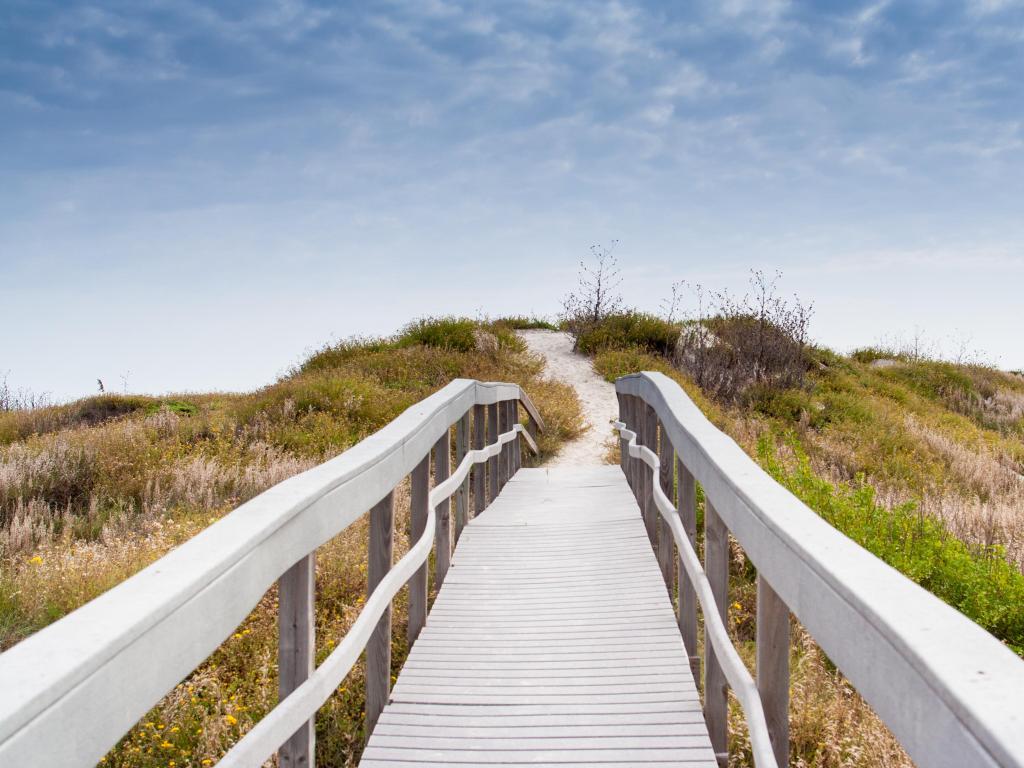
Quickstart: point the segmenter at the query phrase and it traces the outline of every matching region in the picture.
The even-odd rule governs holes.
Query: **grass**
[[[325,346],[272,385],[247,395],[199,394],[163,398],[105,395],[64,405],[0,413],[0,649],[5,649],[132,575],[242,502],[278,482],[350,447],[455,377],[518,382],[530,394],[549,428],[539,439],[543,459],[582,430],[581,410],[572,387],[541,378],[542,362],[528,354],[512,331],[524,318],[477,323],[460,317],[417,320],[391,338],[351,340]],[[276,702],[276,592],[272,589],[230,638],[141,721],[106,758],[103,765],[139,768],[210,765]],[[317,615],[318,659],[330,652],[354,620],[365,597],[367,528],[365,517],[317,551]],[[355,765],[362,747],[363,671],[360,664],[317,716],[318,765]],[[401,485],[396,498],[396,559],[406,549],[408,484]],[[394,606],[394,673],[404,660],[405,605],[401,595]]]
[[[728,433],[761,465],[829,523],[982,626],[1018,653],[1024,654],[1024,448],[1024,378],[983,366],[893,355],[889,350],[861,350],[847,357],[822,348],[809,348],[810,369],[803,387],[752,386],[735,402],[716,401],[673,366],[672,356],[620,340],[593,351],[595,369],[608,380],[639,370],[659,370],[678,382],[714,424]],[[796,626],[791,669],[791,764],[824,768],[911,766],[910,761],[892,735],[800,626]],[[753,570],[734,541],[730,588],[732,635],[753,670],[753,632],[756,603]],[[752,759],[740,707],[733,701],[730,717],[730,765],[751,766]]]

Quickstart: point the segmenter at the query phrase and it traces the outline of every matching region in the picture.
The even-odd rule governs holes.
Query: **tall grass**
[[[417,321],[392,338],[352,340],[323,347],[277,382],[251,394],[161,398],[109,395],[60,406],[0,414],[0,649],[4,649],[127,578],[244,501],[280,481],[345,450],[456,377],[516,382],[530,394],[549,428],[539,439],[543,459],[582,431],[581,409],[571,386],[541,378],[542,361],[527,354],[509,324],[442,318]],[[210,765],[276,702],[276,594],[273,588],[225,643],[147,715],[104,760],[104,765],[160,768]],[[354,620],[365,597],[367,526],[363,518],[317,551],[317,659],[333,650]],[[360,664],[317,716],[318,765],[355,765],[362,746],[363,690]],[[407,548],[408,483],[402,483],[396,494],[396,558]],[[395,672],[404,658],[405,597],[400,595],[395,607]]]

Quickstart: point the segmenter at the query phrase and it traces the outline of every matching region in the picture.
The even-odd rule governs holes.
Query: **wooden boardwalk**
[[[363,755],[361,766],[493,765],[716,766],[675,614],[636,503],[618,465],[595,468],[520,469],[485,513],[471,521],[462,534],[452,566]]]

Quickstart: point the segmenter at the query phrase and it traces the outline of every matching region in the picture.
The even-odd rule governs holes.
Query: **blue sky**
[[[258,2],[54,3],[6,0],[0,8],[0,368],[11,384],[66,397],[92,392],[98,376],[111,388],[141,391],[244,389],[262,385],[331,337],[388,332],[412,316],[440,313],[555,312],[590,244],[618,239],[627,300],[653,310],[678,278],[741,291],[749,268],[781,269],[784,289],[816,303],[813,337],[841,350],[921,329],[943,344],[966,338],[1005,367],[1024,367],[1024,10],[1022,2],[792,3],[774,0],[679,3],[462,3],[445,0],[369,3]]]

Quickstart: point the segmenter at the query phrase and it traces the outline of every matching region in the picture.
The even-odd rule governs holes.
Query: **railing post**
[[[705,621],[705,670],[704,703],[705,718],[712,747],[720,764],[724,765],[727,760],[727,683],[722,667],[716,658]],[[709,500],[705,499],[705,570],[720,617],[727,627],[728,587],[728,560],[729,550],[727,529]]]
[[[499,491],[499,456],[493,456],[487,460],[487,501],[488,505],[495,499]],[[487,444],[494,443],[498,435],[498,404],[494,403],[486,406],[487,412]]]
[[[503,489],[509,478],[509,449],[507,444],[501,447],[498,457],[498,471],[499,491]],[[510,429],[507,404],[507,401],[502,401],[497,404],[498,424],[497,435],[501,435]]]
[[[456,545],[468,520],[469,475],[457,490],[455,496],[455,531],[454,536]],[[469,449],[470,431],[470,415],[468,411],[456,424],[455,443],[455,464],[456,468],[461,465]]]
[[[450,566],[451,558],[451,497],[442,500],[435,509],[435,589],[440,589]],[[444,433],[434,446],[434,487],[445,481],[450,476],[450,454],[451,450],[450,429],[445,429]]]
[[[510,476],[514,475],[521,466],[522,458],[522,442],[517,432],[516,437],[512,444],[512,449],[511,453],[512,461],[512,467],[510,472]],[[509,407],[511,427],[514,429],[519,422],[519,413],[518,400],[513,399],[509,401]]]
[[[315,571],[315,553],[310,553],[295,564],[279,578],[279,700],[283,700],[313,673],[315,646],[314,601]],[[315,764],[315,721],[312,717],[298,729],[278,750],[279,765],[283,768],[309,768]]]
[[[788,718],[789,700],[789,682],[790,620],[788,608],[759,572],[757,579],[756,645],[757,649],[756,671],[757,683],[776,760],[779,766],[788,766],[789,728]]]
[[[365,736],[369,738],[383,709],[388,702],[390,687],[392,609],[390,604],[380,619],[366,647],[366,687]],[[367,597],[371,595],[392,567],[394,534],[394,492],[392,491],[371,509],[368,557],[368,580]]]
[[[620,432],[619,442],[620,454],[620,468],[623,472],[624,476],[629,480],[629,474],[627,468],[628,455],[627,442]],[[623,423],[629,428],[627,413],[626,398],[624,394],[616,392],[618,407],[618,420]]]
[[[678,617],[680,630],[685,648],[689,656],[690,667],[695,680],[699,680],[701,675],[697,638],[698,631],[697,618],[697,600],[694,585],[687,573],[680,556],[678,563],[678,574],[679,594]],[[684,465],[681,459],[677,459],[678,483],[678,500],[677,504],[683,528],[691,545],[696,553],[696,484],[694,476]]]
[[[410,528],[409,541],[411,546],[424,534],[429,510],[429,490],[430,454],[429,452],[411,472]],[[427,593],[428,585],[427,564],[425,561],[416,571],[409,581],[408,618],[407,638],[410,648],[425,624],[427,611]]]
[[[473,479],[474,517],[482,513],[487,503],[486,492],[486,478],[487,468],[485,463],[475,464],[472,470]],[[486,424],[485,405],[474,405],[472,425],[473,430],[472,439],[472,446],[475,451],[484,448],[486,444]]]
[[[651,468],[645,463],[641,463],[640,467],[643,479],[643,513],[648,535],[652,546],[656,549],[657,537],[657,527],[659,515],[654,503],[653,488],[654,481]],[[644,439],[643,444],[649,449],[657,453],[657,415],[651,406],[644,402],[643,407]]]
[[[536,444],[539,440],[539,425],[531,412],[527,409],[527,415],[528,419],[527,424],[527,430]]]
[[[662,518],[655,507],[658,523],[658,560],[670,597],[674,591],[674,572],[673,565],[674,543],[668,522]],[[670,500],[675,504],[674,473],[675,467],[675,452],[663,425],[659,423],[659,434],[658,455],[661,463],[659,477],[661,489]]]
[[[627,411],[628,419],[627,423],[630,430],[636,434],[636,441],[638,445],[641,440],[639,417],[638,398],[631,395],[627,397]],[[639,473],[638,468],[639,460],[631,456],[627,461],[629,484],[638,503],[640,502]]]

